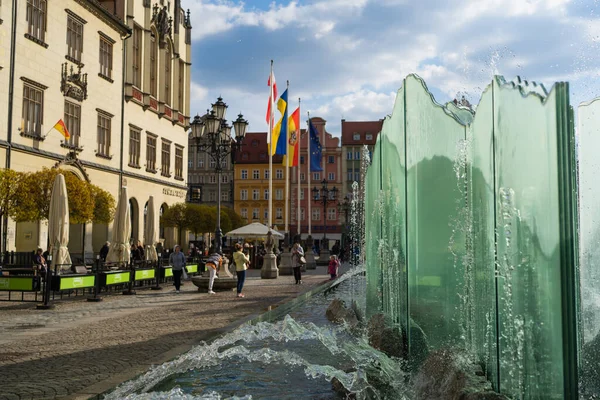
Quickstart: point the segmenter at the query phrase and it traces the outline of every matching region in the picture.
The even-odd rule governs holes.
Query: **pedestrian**
[[[47,265],[46,260],[43,256],[43,252],[42,248],[38,248],[35,255],[34,256],[34,264],[37,271],[40,276],[45,276],[46,272]]]
[[[247,255],[242,252],[242,245],[236,242],[235,247],[235,251],[233,255],[234,262],[236,266],[237,282],[237,297],[240,298],[246,297],[242,293],[243,286],[245,281],[246,273],[250,260]]]
[[[337,277],[340,263],[336,255],[331,255],[328,267],[328,272],[331,276],[330,280],[334,280]]]
[[[184,254],[180,250],[180,246],[175,244],[174,251],[169,258],[169,264],[172,268],[174,282],[175,288],[176,293],[180,293],[181,279],[183,271],[186,265],[186,259]]]
[[[221,255],[214,250],[212,247],[209,251],[210,255],[205,264],[208,269],[210,275],[209,278],[208,294],[216,294],[212,289],[213,289],[214,278],[218,278],[217,273],[217,269],[221,267],[223,260]]]
[[[299,242],[296,242],[292,249],[292,264],[294,275],[295,280],[295,284],[302,284],[301,275],[301,266],[305,263],[304,258],[304,251],[302,247]]]
[[[137,245],[137,257],[139,262],[141,262],[145,261],[145,253],[144,248],[142,242],[138,240]]]
[[[102,262],[106,262],[106,260],[109,250],[110,242],[107,241],[102,247],[100,250],[99,255]]]

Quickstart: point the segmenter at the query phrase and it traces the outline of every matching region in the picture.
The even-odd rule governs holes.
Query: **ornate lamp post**
[[[227,157],[232,156],[241,148],[242,142],[245,136],[248,123],[240,113],[237,120],[233,121],[233,128],[235,132],[235,137],[231,136],[232,126],[228,125],[225,119],[226,111],[228,107],[220,96],[216,103],[212,104],[212,110],[208,111],[206,115],[201,117],[197,114],[191,124],[192,132],[192,136],[196,141],[196,147],[198,152],[207,152],[214,162],[214,168],[217,174],[217,218],[214,248],[220,254],[222,254],[222,233],[220,225],[221,197],[221,173],[226,163]]]
[[[321,250],[319,260],[321,264],[325,258],[328,263],[329,248],[326,234],[327,222],[327,204],[333,202],[334,204],[337,200],[337,196],[338,190],[336,187],[328,188],[328,182],[325,178],[322,182],[322,186],[320,189],[316,187],[312,188],[313,199],[315,203],[322,203],[324,212],[323,219],[324,217],[324,234],[322,243],[324,247]]]

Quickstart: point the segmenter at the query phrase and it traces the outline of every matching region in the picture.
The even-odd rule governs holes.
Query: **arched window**
[[[157,67],[158,57],[158,53],[157,38],[155,32],[151,30],[150,45],[150,93],[153,97],[157,98],[157,75],[158,71]]]
[[[165,74],[164,97],[164,104],[171,104],[171,66],[172,60],[170,48],[168,41],[165,46],[165,68],[164,72]]]

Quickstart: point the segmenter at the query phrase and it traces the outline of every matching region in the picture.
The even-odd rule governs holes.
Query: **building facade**
[[[143,239],[145,207],[150,195],[154,196],[157,208],[164,209],[174,203],[185,201],[187,169],[187,128],[189,124],[190,22],[178,2],[119,0],[26,0],[17,2],[18,9],[13,15],[10,2],[0,2],[0,35],[11,39],[11,30],[15,28],[14,40],[0,42],[0,83],[9,88],[0,100],[4,112],[0,114],[0,161],[7,168],[25,172],[55,167],[59,167],[106,190],[118,199],[120,186],[128,186],[132,217],[132,239]],[[47,246],[47,223],[17,223],[9,221],[6,232],[7,250],[27,251]],[[112,225],[90,224],[71,226],[69,250],[73,253],[98,251],[103,242],[110,239]],[[50,128],[63,119],[71,136],[68,140]],[[168,244],[175,240],[173,231],[160,228],[161,236]]]
[[[236,154],[236,162],[234,168],[234,210],[245,219],[247,223],[258,222],[268,225],[269,219],[269,174],[270,174],[266,132],[259,133],[247,133],[243,141],[242,149]],[[272,186],[273,190],[272,209],[272,223],[275,229],[284,230],[285,194],[285,168],[282,164],[282,156],[277,155],[273,157],[273,169]]]
[[[197,149],[197,144],[196,139],[190,137],[188,147],[188,202],[192,203],[212,205],[217,205],[217,196],[221,196],[221,205],[233,208],[234,204],[234,171],[232,159],[228,157],[222,166],[221,177],[221,192],[218,191],[218,175],[215,169],[215,161],[208,152]],[[208,140],[205,138],[200,140]]]
[[[298,167],[291,168],[290,200],[291,214],[290,232],[292,237],[299,232],[304,240],[310,233],[314,239],[323,239],[325,232],[327,238],[331,240],[341,240],[341,230],[338,206],[343,185],[340,139],[334,136],[326,131],[326,120],[315,116],[311,121],[319,133],[319,138],[322,148],[322,158],[321,162],[322,172],[309,172],[307,160],[308,154],[308,135],[306,131],[302,131],[300,138],[300,198],[298,198]],[[323,180],[327,181],[328,189],[338,188],[338,198],[328,202],[326,209],[322,201],[314,201],[312,191],[313,187],[319,189],[323,186]],[[300,211],[298,216],[298,201],[300,205]],[[309,173],[311,181],[310,186],[308,181]],[[309,213],[309,201],[310,203],[310,216]]]
[[[375,121],[348,121],[341,119],[342,159],[343,183],[343,197],[352,192],[352,182],[360,182],[361,164],[361,158],[364,145],[367,145],[371,153],[377,141],[377,137],[382,128],[383,120]]]

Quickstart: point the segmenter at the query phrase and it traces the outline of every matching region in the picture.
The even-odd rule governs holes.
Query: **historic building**
[[[217,179],[218,175],[215,169],[215,161],[207,151],[198,150],[196,139],[190,137],[188,147],[188,202],[211,205],[217,205],[217,196],[221,195],[221,205],[233,208],[234,204],[234,167],[233,158],[226,159],[221,172],[221,190],[219,195]],[[199,140],[208,141],[207,137]]]
[[[191,23],[178,1],[122,0],[26,0],[17,2],[16,14],[11,11],[12,2],[0,1],[0,34],[5,40],[0,41],[0,85],[8,89],[0,99],[4,112],[0,112],[0,160],[5,167],[20,171],[35,171],[45,167],[60,167],[108,191],[117,199],[120,186],[128,186],[132,215],[132,239],[143,239],[145,207],[150,195],[154,196],[157,207],[161,209],[185,200],[187,189],[187,129],[189,125],[189,101],[191,46]],[[29,251],[38,246],[47,247],[47,226],[45,222],[16,224],[10,221],[6,233],[8,250]],[[98,251],[102,243],[110,238],[112,225],[87,224],[83,226],[71,226],[69,249],[73,253]],[[62,119],[71,134],[68,140],[51,128]],[[161,238],[172,244],[174,231],[160,228]]]
[[[249,223],[260,222],[268,225],[269,215],[269,159],[267,147],[267,132],[247,133],[244,139],[241,151],[236,154],[236,163],[234,167],[234,210]],[[273,169],[272,186],[273,190],[272,209],[272,222],[275,229],[284,230],[285,194],[285,168],[282,164],[282,156],[276,155],[272,157]]]
[[[364,145],[367,145],[371,153],[376,143],[377,137],[382,128],[383,120],[375,121],[348,121],[341,119],[342,160],[343,182],[343,197],[352,192],[352,182],[360,182],[361,162],[362,153]]]
[[[341,230],[338,206],[342,189],[342,169],[340,139],[334,136],[326,131],[326,120],[314,116],[311,121],[319,133],[319,138],[322,148],[322,172],[309,172],[307,163],[308,151],[307,147],[309,135],[303,129],[300,138],[300,198],[298,199],[298,167],[291,168],[290,195],[291,206],[290,233],[292,237],[298,233],[298,223],[300,226],[300,232],[303,239],[307,238],[309,231],[309,217],[311,234],[314,239],[322,239],[326,231],[326,237],[332,241],[341,239]],[[314,201],[312,192],[313,188],[321,189],[324,179],[329,189],[338,188],[338,198],[327,203],[326,210],[322,201]],[[297,210],[298,200],[300,203],[300,213],[299,217]],[[311,209],[310,215],[308,215],[309,201]],[[310,173],[311,182],[309,187],[308,178]]]

